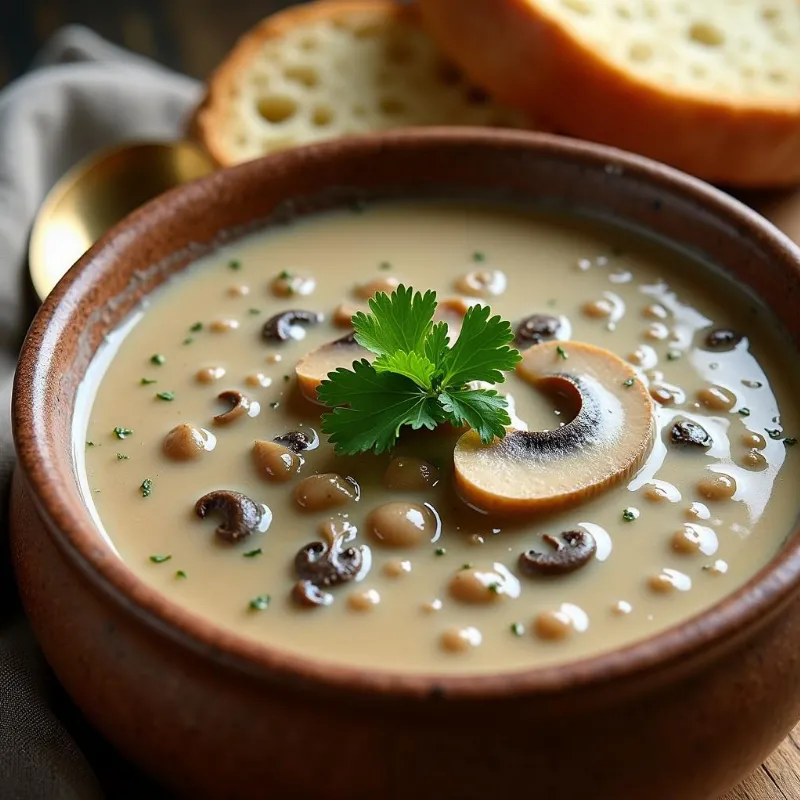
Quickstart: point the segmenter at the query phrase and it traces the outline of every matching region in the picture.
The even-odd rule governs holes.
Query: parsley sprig
[[[446,323],[433,321],[437,305],[436,292],[415,293],[412,288],[401,285],[392,294],[378,293],[369,301],[370,313],[358,312],[353,318],[356,342],[378,357],[371,363],[365,359],[354,362],[351,369],[340,368],[328,375],[318,388],[318,399],[335,410],[323,416],[322,426],[338,454],[354,454],[371,450],[380,453],[390,449],[395,443],[403,426],[432,429],[446,421],[458,426],[468,425],[476,431],[484,443],[503,437],[510,422],[505,398],[492,389],[471,387],[474,382],[503,383],[505,371],[512,369],[522,356],[510,346],[513,336],[510,323],[490,314],[489,306],[472,306],[464,317],[459,337],[451,347]]]

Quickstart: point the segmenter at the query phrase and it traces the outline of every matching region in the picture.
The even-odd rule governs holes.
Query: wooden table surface
[[[203,77],[215,65],[241,32],[271,10],[291,4],[291,0],[233,0],[225,5],[225,12],[220,14],[220,4],[211,0],[108,0],[102,3],[91,0],[11,0],[7,3],[0,0],[0,85],[24,71],[38,48],[60,25],[77,22],[87,24],[111,40],[194,76]],[[800,723],[793,732],[756,772],[719,800],[800,800]],[[794,193],[746,198],[800,244],[800,191]],[[646,800],[646,798],[621,798],[618,800]]]

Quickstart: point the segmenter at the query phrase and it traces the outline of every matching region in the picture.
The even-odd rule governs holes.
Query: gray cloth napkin
[[[29,231],[35,213],[46,192],[66,170],[91,151],[128,139],[179,139],[188,112],[200,98],[198,83],[110,45],[85,28],[73,26],[61,30],[41,51],[33,71],[0,93],[0,514],[0,781],[1,800],[93,800],[104,796],[153,798],[158,791],[131,772],[83,721],[56,686],[22,616],[8,565],[7,540],[7,493],[13,462],[9,415],[11,380],[17,353],[35,308],[27,281],[26,252]]]

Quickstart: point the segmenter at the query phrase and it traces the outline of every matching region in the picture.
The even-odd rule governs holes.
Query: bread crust
[[[459,65],[471,80],[487,89],[498,100],[533,113],[564,133],[637,152],[716,183],[754,187],[782,186],[800,182],[800,96],[791,101],[735,101],[675,90],[635,75],[597,53],[530,0],[419,0],[424,26],[446,55]]]
[[[190,119],[188,127],[188,135],[203,146],[217,166],[224,167],[237,163],[227,150],[221,134],[225,126],[225,116],[231,88],[237,84],[240,75],[246,72],[265,42],[281,38],[296,27],[303,27],[321,20],[334,20],[344,18],[354,13],[361,14],[365,12],[401,21],[414,21],[418,19],[416,10],[389,0],[317,0],[317,2],[291,7],[265,18],[241,37],[225,59],[212,74],[206,83],[206,93]]]

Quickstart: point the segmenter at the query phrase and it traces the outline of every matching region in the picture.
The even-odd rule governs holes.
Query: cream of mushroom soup
[[[775,554],[797,519],[798,433],[796,357],[767,310],[722,275],[678,252],[609,225],[505,208],[441,203],[383,205],[320,215],[248,236],[211,254],[166,284],[108,340],[81,389],[88,415],[76,421],[76,459],[98,525],[129,568],[177,604],[251,639],[321,660],[392,670],[457,673],[515,670],[581,658],[630,644],[705,610],[748,580]],[[489,445],[453,425],[403,432],[391,452],[337,456],[321,428],[316,386],[332,370],[372,356],[353,340],[348,321],[377,292],[393,293],[400,284],[437,293],[436,318],[447,322],[453,339],[468,308],[479,302],[511,323],[522,360],[496,388],[507,397],[511,426],[505,438]]]

